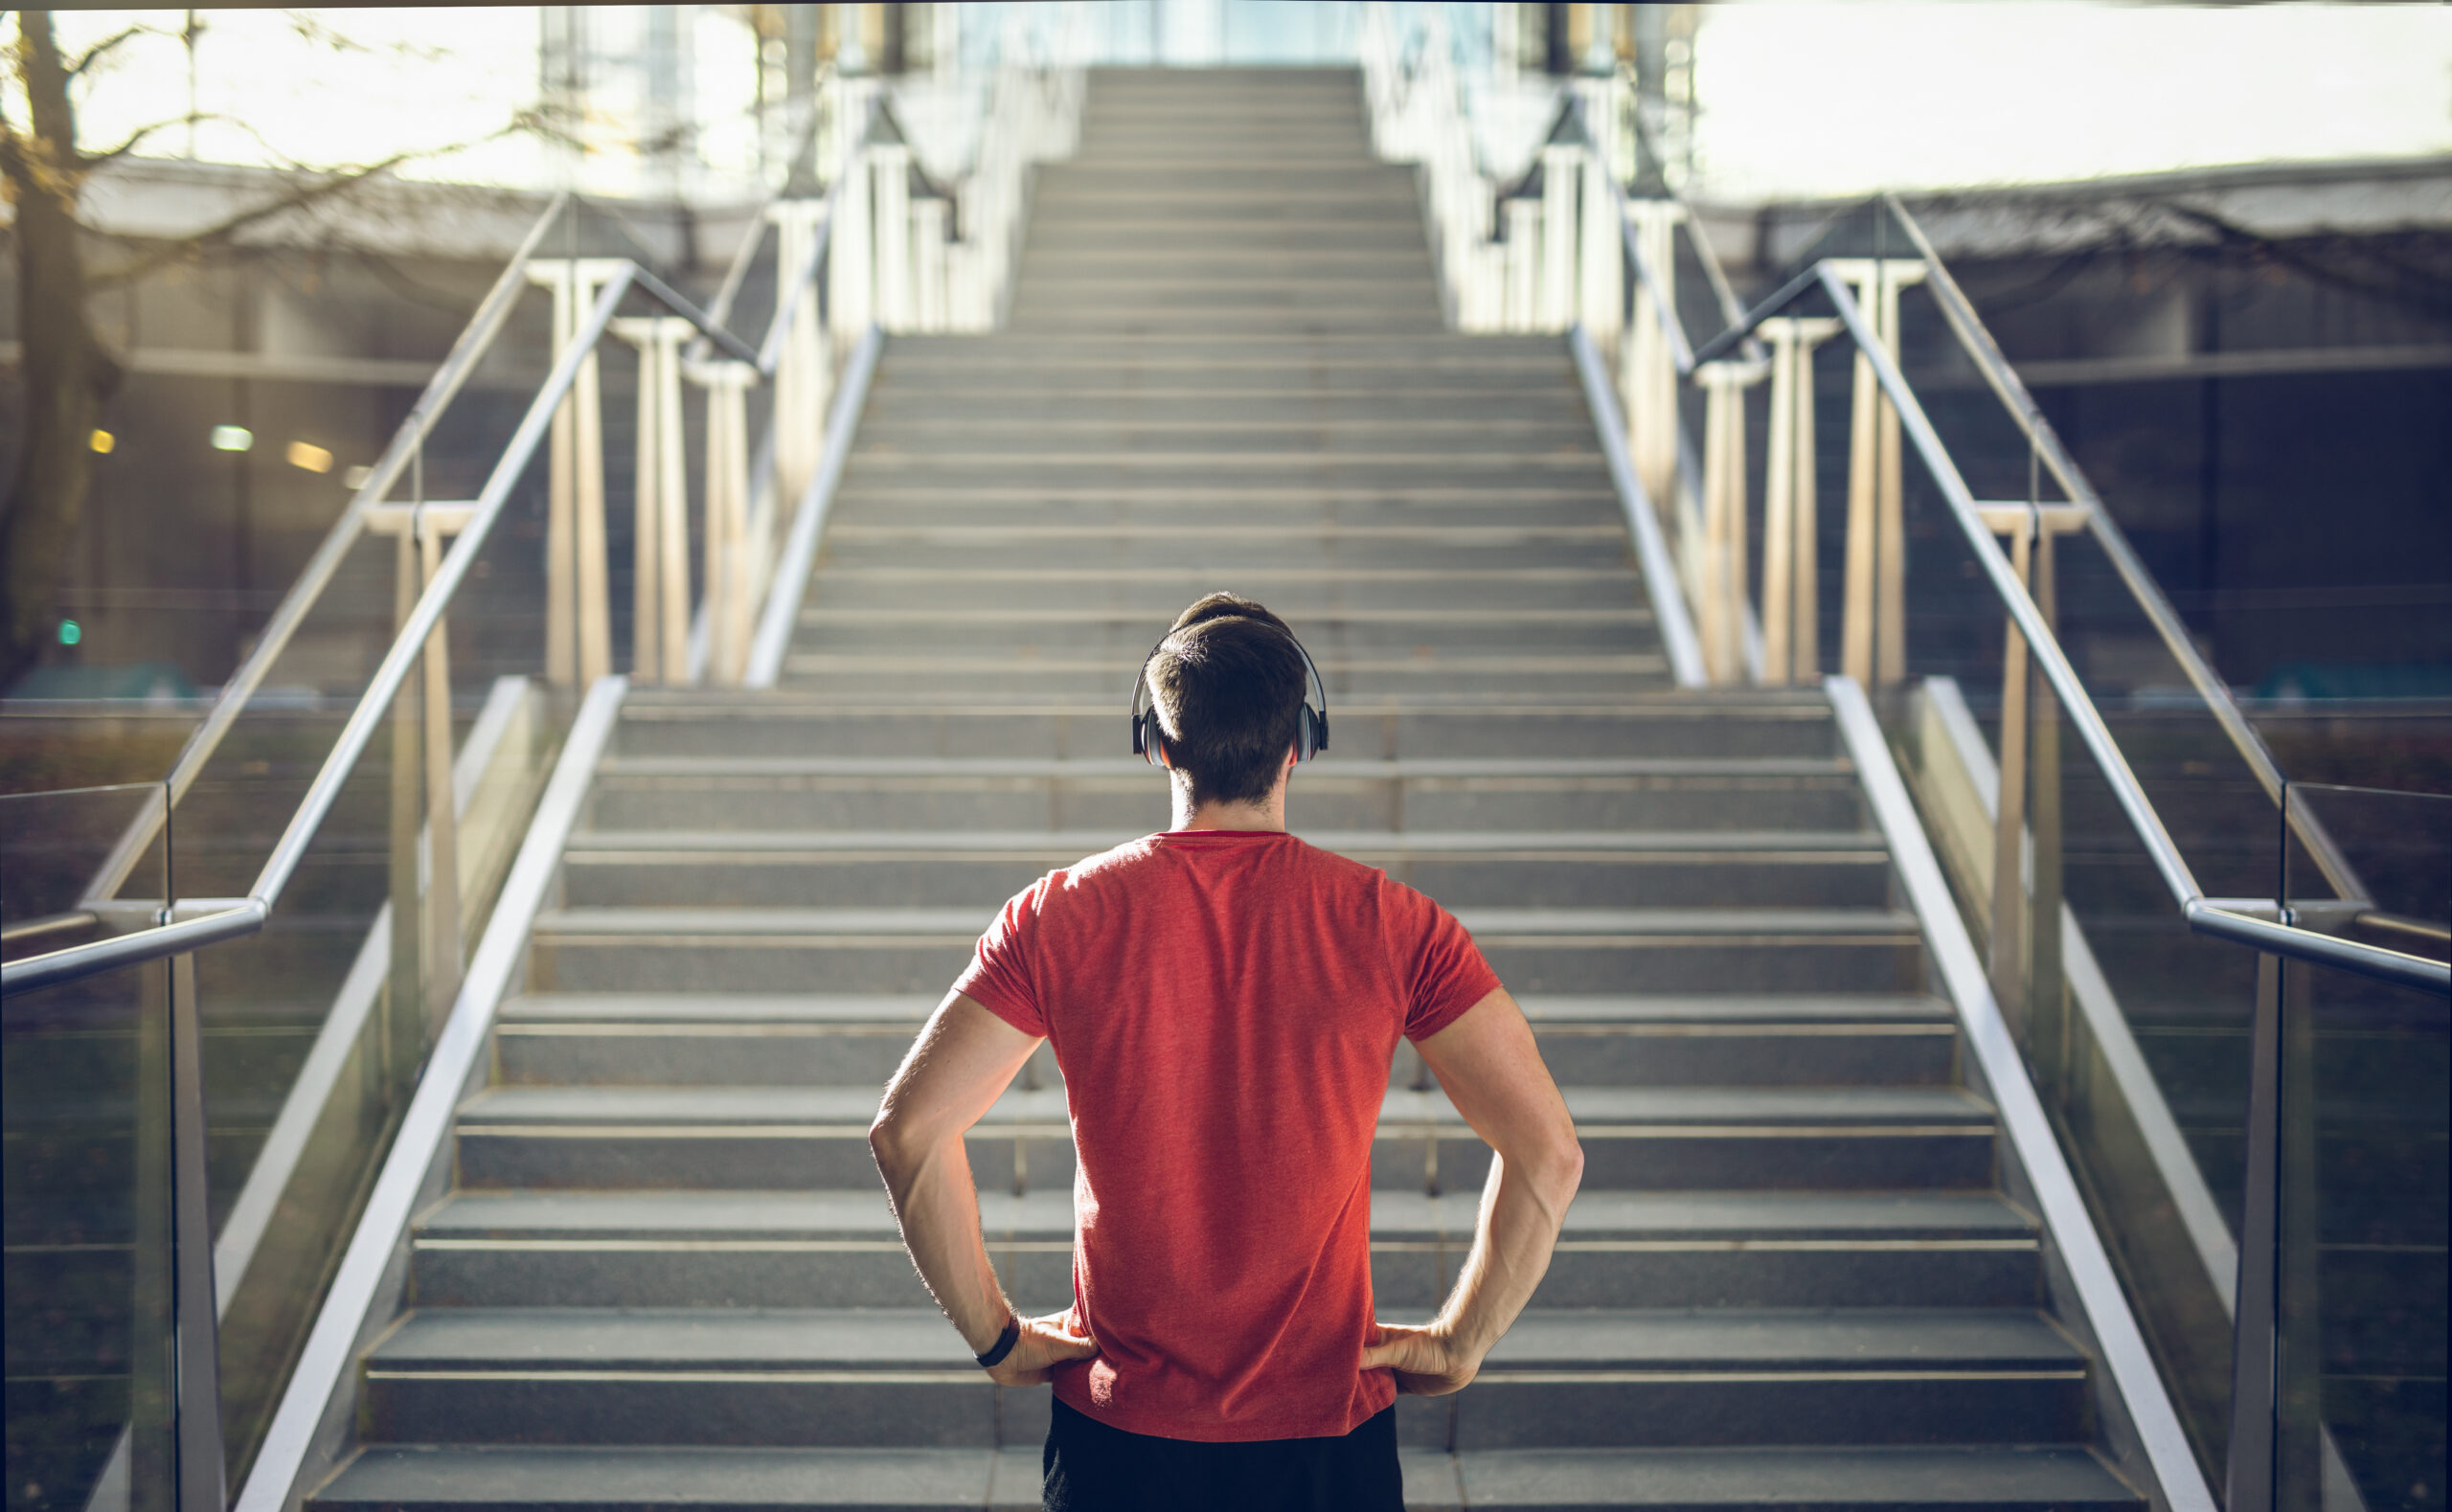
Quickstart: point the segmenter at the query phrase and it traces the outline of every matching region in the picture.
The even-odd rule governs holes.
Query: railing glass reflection
[[[5,1467],[11,1506],[78,1512],[93,1501],[159,1510],[176,1505],[178,1448],[176,1172],[171,1162],[174,1101],[172,961],[158,960],[0,999],[0,1186],[5,1188],[5,1343],[9,1423]],[[170,846],[129,877],[128,896],[98,908],[84,904],[85,882],[131,821],[161,797],[156,784],[0,796],[0,954],[10,959],[154,924],[171,890]]]
[[[2440,1506],[2445,1456],[2447,1148],[2452,1146],[2452,1002],[2302,960],[2268,959],[2247,1126],[2245,1245],[2270,1258],[2241,1275],[2273,1315],[2270,1380],[2242,1372],[2233,1476],[2252,1494],[2262,1471],[2271,1505],[2295,1509],[2339,1508],[2352,1492],[2369,1509]],[[2441,960],[2452,955],[2452,796],[2292,783],[2285,803],[2319,821],[2368,887],[2364,898],[2344,902],[2298,854],[2283,854],[2275,895],[2300,924]]]

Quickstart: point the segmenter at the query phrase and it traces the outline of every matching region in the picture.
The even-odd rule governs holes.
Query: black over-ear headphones
[[[1305,699],[1298,714],[1294,752],[1297,761],[1306,761],[1328,746],[1328,701],[1324,682],[1309,653],[1290,631],[1280,630],[1302,657],[1306,670]],[[1150,649],[1137,674],[1130,708],[1133,753],[1154,766],[1164,764],[1163,734],[1154,706],[1148,703],[1147,666],[1165,643],[1166,636]]]

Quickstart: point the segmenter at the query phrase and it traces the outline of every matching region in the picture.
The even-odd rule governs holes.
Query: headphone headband
[[[1277,625],[1267,625],[1287,639],[1302,658],[1306,673],[1305,695],[1298,713],[1294,750],[1297,761],[1306,761],[1328,745],[1328,701],[1324,681],[1308,651],[1291,631]],[[1176,630],[1171,629],[1152,645],[1137,673],[1129,707],[1132,751],[1153,765],[1162,764],[1163,735],[1153,703],[1148,701],[1147,667]],[[1245,616],[1217,617],[1250,619]]]

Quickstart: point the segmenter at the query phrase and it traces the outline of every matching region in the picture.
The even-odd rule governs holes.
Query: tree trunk
[[[17,466],[0,525],[0,688],[12,683],[34,665],[52,635],[51,612],[63,563],[76,532],[94,469],[91,439],[122,371],[96,337],[85,309],[86,285],[76,209],[84,166],[76,149],[68,74],[59,57],[48,11],[21,11],[21,75],[27,90],[33,135],[0,137],[0,169],[15,211],[22,402]]]

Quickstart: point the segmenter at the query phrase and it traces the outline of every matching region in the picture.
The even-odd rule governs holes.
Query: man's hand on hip
[[[1479,1369],[1480,1357],[1467,1355],[1453,1338],[1436,1325],[1424,1327],[1378,1324],[1379,1343],[1365,1347],[1362,1358],[1363,1369],[1392,1368],[1399,1393],[1431,1396],[1453,1393],[1467,1386]]]
[[[1056,1364],[1093,1358],[1099,1352],[1095,1339],[1072,1330],[1069,1310],[1035,1319],[1016,1317],[1019,1332],[1014,1347],[987,1374],[998,1385],[1015,1387],[1046,1384],[1051,1378],[1050,1367]]]

